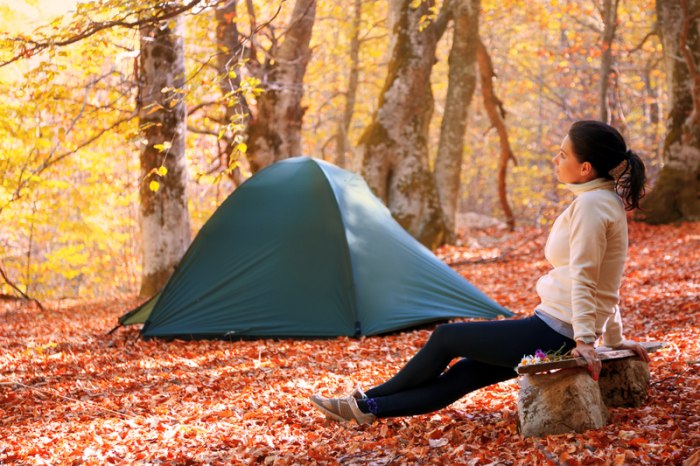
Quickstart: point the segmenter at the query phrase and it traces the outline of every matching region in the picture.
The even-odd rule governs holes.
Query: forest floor
[[[314,391],[337,396],[359,384],[365,388],[389,378],[429,337],[429,328],[386,336],[355,339],[168,342],[137,340],[138,328],[121,329],[107,336],[119,316],[138,303],[133,296],[96,301],[46,303],[46,312],[20,302],[0,303],[0,464],[306,464],[315,462],[325,464],[680,464],[700,452],[700,222],[656,227],[634,223],[630,225],[630,251],[621,296],[627,337],[668,342],[668,348],[652,355],[650,396],[640,409],[611,409],[611,422],[604,428],[583,433],[524,439],[517,433],[517,379],[483,389],[432,415],[382,420],[370,426],[341,425],[326,420],[306,401]],[[546,233],[538,229],[522,229],[510,234],[495,231],[469,232],[465,247],[444,247],[437,253],[471,282],[520,316],[529,314],[537,303],[534,282],[548,267],[541,253]]]

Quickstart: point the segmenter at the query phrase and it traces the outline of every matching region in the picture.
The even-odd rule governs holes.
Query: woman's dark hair
[[[615,189],[624,201],[627,210],[633,210],[639,206],[639,202],[645,194],[646,175],[644,163],[636,153],[628,149],[623,136],[613,127],[603,122],[591,120],[584,120],[573,123],[568,131],[568,135],[573,147],[575,157],[580,163],[589,162],[600,177],[616,181]],[[616,173],[619,166],[621,173]]]

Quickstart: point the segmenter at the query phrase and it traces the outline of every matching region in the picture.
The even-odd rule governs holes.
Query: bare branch
[[[642,49],[647,40],[653,36],[658,36],[658,24],[655,24],[653,29],[645,35],[646,36],[642,39],[638,45],[628,51],[627,54],[630,55]]]
[[[491,58],[485,46],[479,37],[477,37],[477,57],[484,105],[491,123],[496,129],[498,133],[501,151],[499,162],[498,179],[498,185],[499,199],[509,228],[512,232],[515,226],[515,218],[507,198],[506,182],[507,168],[508,161],[512,160],[515,166],[517,161],[510,145],[509,138],[505,122],[505,110],[502,102],[495,94],[493,86],[493,76],[495,75]]]
[[[45,311],[45,309],[40,302],[36,299],[29,296],[25,293],[16,285],[10,280],[6,273],[3,269],[0,262],[0,275],[7,284],[21,295],[24,299],[35,302],[41,310],[41,311]]]
[[[82,143],[74,149],[66,152],[54,158],[49,157],[40,164],[35,170],[31,171],[31,175],[23,179],[21,176],[15,191],[11,198],[4,204],[0,206],[0,213],[11,204],[22,197],[22,191],[28,184],[31,179],[47,170],[58,162],[74,154],[80,150],[88,146],[100,138],[106,133],[129,121],[138,116],[137,111],[126,117],[118,120],[108,127],[101,130],[92,137]]]
[[[218,138],[218,132],[213,130],[199,128],[192,126],[188,125],[187,128],[188,132],[191,132],[197,134],[209,135],[214,136]]]
[[[187,113],[188,117],[202,109],[213,105],[217,105],[221,103],[221,99],[215,99],[217,100],[209,101],[205,101],[197,105],[187,109]]]
[[[21,51],[8,60],[0,62],[0,68],[23,58],[29,58],[51,47],[61,47],[75,43],[92,36],[101,31],[117,27],[134,28],[149,24],[154,24],[177,16],[185,12],[190,10],[203,0],[191,0],[189,3],[169,10],[159,9],[151,16],[128,22],[126,18],[142,12],[141,11],[131,12],[121,18],[110,21],[100,22],[91,21],[85,29],[65,39],[59,40],[50,37],[41,41],[36,41],[27,39],[9,38],[8,40],[12,42],[18,42],[24,45],[30,44],[30,47],[23,47]]]
[[[433,23],[434,30],[437,40],[440,40],[446,29],[447,25],[454,15],[453,9],[455,5],[455,0],[445,0],[442,7],[440,12],[437,17]]]

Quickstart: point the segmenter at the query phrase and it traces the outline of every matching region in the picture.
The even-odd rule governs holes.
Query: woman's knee
[[[432,342],[435,343],[439,343],[445,339],[446,333],[449,333],[449,329],[446,328],[452,324],[441,324],[436,327],[431,334],[429,338],[428,343]]]
[[[462,323],[449,323],[437,326],[430,336],[428,343],[442,347],[449,346],[451,341],[458,337],[459,339],[460,330],[464,324]]]

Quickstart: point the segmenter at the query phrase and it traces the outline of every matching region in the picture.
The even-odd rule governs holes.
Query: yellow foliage
[[[158,150],[159,152],[163,152],[171,148],[171,143],[168,141],[164,141],[166,142],[155,144],[153,145],[154,149]]]
[[[140,271],[140,242],[138,226],[138,194],[141,181],[154,191],[160,190],[159,178],[169,174],[163,165],[139,178],[139,152],[147,142],[141,135],[145,129],[157,130],[156,122],[139,126],[137,119],[128,119],[135,111],[134,67],[139,37],[131,30],[112,29],[71,46],[49,49],[45,54],[0,69],[0,145],[0,256],[15,282],[37,296],[88,296],[137,289]],[[479,32],[494,61],[496,94],[503,101],[511,144],[519,165],[508,168],[508,194],[519,222],[546,222],[569,194],[557,188],[550,161],[570,120],[598,116],[599,35],[585,21],[598,21],[598,13],[589,1],[483,0]],[[211,66],[216,45],[213,11],[205,8],[188,17],[186,34],[187,86],[179,88],[172,84],[162,89],[172,107],[184,99],[189,109],[215,101],[188,116],[188,125],[203,131],[187,133],[186,150],[189,173],[197,173],[189,187],[193,231],[197,230],[234,188],[227,174],[244,171],[249,150],[245,136],[246,115],[239,105],[244,98],[255,115],[257,98],[265,91],[259,77],[252,75],[243,59],[221,74]],[[349,46],[353,31],[351,2],[318,2],[311,47],[313,51],[304,80],[303,153],[334,161],[337,126],[345,111],[350,61]],[[662,56],[659,39],[651,36],[634,55],[625,52],[640,43],[654,23],[653,0],[620,3],[618,36],[613,50],[621,70],[619,89],[634,146],[646,157],[655,158],[664,124],[650,125],[646,120],[649,107],[665,97],[665,74],[661,66],[649,70],[647,78],[658,97],[648,94],[640,70]],[[362,1],[357,99],[347,135],[354,148],[378,105],[390,59],[388,1]],[[500,216],[495,173],[500,155],[498,138],[484,110],[478,85],[469,109],[462,176],[462,208]],[[42,1],[33,6],[17,1],[0,8],[0,24],[6,32],[24,33],[29,12],[46,13],[39,36],[55,33],[62,39],[85,27],[88,16],[96,21],[107,21],[130,5],[122,0],[81,1],[74,5],[78,17],[53,18],[57,2]],[[435,100],[429,145],[434,159],[445,100],[452,29],[448,28],[439,45],[430,84]],[[290,16],[294,3],[278,2],[252,1],[258,19],[273,18],[279,40],[284,40],[283,26]],[[240,88],[222,96],[220,79],[240,80]],[[242,9],[238,18],[231,17],[246,38],[250,25]],[[255,37],[258,50],[271,46],[269,33]],[[359,171],[358,154],[348,152],[348,167]],[[230,141],[234,146],[234,155],[228,160],[219,151]],[[0,59],[14,51],[12,42],[3,41]],[[172,143],[165,141],[152,146],[165,156]],[[139,6],[155,9],[157,0],[141,0]],[[145,114],[167,109],[157,105],[140,110]],[[232,120],[225,119],[226,107],[236,110]],[[423,24],[432,22],[437,10],[431,10]],[[415,9],[425,0],[410,0]],[[125,122],[101,134],[122,118]],[[72,20],[75,30],[66,27]]]

